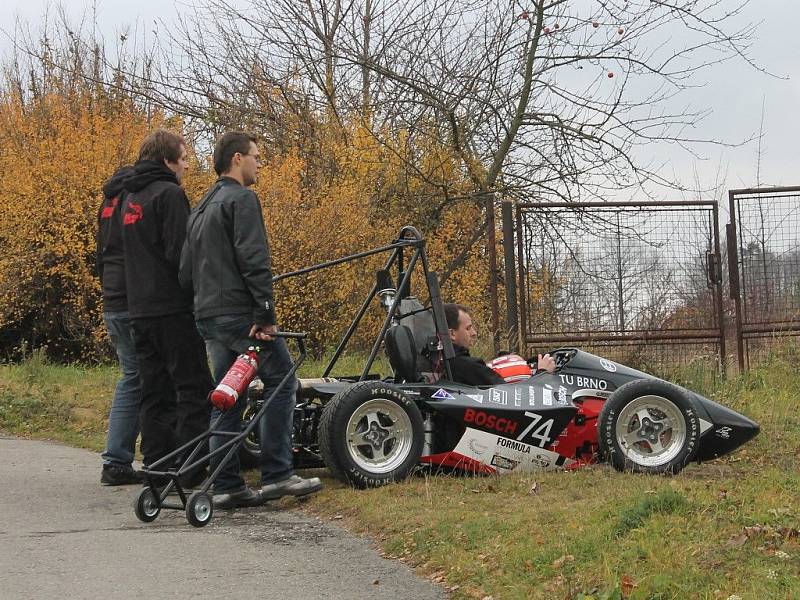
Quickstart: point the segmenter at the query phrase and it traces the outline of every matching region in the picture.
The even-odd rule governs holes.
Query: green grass
[[[25,437],[55,440],[100,452],[104,447],[108,416],[118,375],[117,366],[86,367],[78,365],[60,365],[49,363],[42,352],[35,352],[25,361],[19,364],[0,364],[0,429]],[[337,364],[332,375],[360,375],[365,357],[344,355]],[[319,376],[327,365],[327,361],[309,361],[300,366],[299,376],[305,378]],[[373,373],[390,372],[381,356],[372,369]]]
[[[118,376],[116,367],[94,367],[66,366],[49,364],[41,353],[37,353],[20,365],[0,365],[0,429],[22,436],[56,440],[97,451],[103,450],[108,413],[113,395],[114,386]]]
[[[793,599],[800,598],[800,471],[800,422],[797,391],[800,387],[797,347],[788,345],[772,354],[764,366],[743,375],[720,379],[694,364],[666,376],[755,419],[763,426],[760,436],[733,455],[701,465],[692,465],[673,478],[618,473],[603,465],[575,471],[487,477],[415,477],[404,483],[373,490],[357,491],[326,477],[326,489],[301,507],[373,537],[384,555],[403,560],[451,590],[454,598],[609,600],[618,599]],[[116,377],[116,369],[54,366],[35,356],[23,365],[0,367],[0,428],[25,436],[55,439],[99,451],[103,445],[106,417]],[[305,377],[319,375],[325,364],[308,362],[300,372]],[[358,373],[362,358],[344,363],[338,373]]]

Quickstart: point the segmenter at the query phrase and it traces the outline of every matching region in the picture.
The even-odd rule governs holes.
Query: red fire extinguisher
[[[250,347],[248,351],[238,356],[229,370],[210,395],[210,399],[213,405],[220,410],[225,411],[233,407],[240,395],[245,393],[250,383],[254,378],[257,372],[258,362],[258,348]]]

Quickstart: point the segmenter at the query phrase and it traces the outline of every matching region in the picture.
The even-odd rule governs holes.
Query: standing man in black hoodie
[[[117,170],[103,187],[104,200],[98,211],[96,265],[102,288],[103,318],[111,341],[117,354],[122,374],[116,386],[109,416],[107,442],[102,456],[103,462],[101,483],[105,485],[122,485],[136,483],[142,480],[141,474],[133,470],[132,465],[139,428],[139,415],[141,396],[137,358],[130,325],[126,291],[124,252],[122,236],[122,205],[124,198],[124,180],[134,172],[132,167],[126,166]]]
[[[126,196],[123,208],[123,227],[128,305],[135,342],[142,388],[141,423],[141,447],[146,467],[206,430],[209,423],[210,405],[206,397],[213,386],[203,342],[197,331],[192,310],[192,294],[181,288],[178,279],[178,270],[190,207],[186,194],[180,185],[187,167],[186,146],[182,137],[164,130],[156,130],[144,140],[132,175],[125,180]],[[188,486],[206,473],[200,471],[186,481]]]

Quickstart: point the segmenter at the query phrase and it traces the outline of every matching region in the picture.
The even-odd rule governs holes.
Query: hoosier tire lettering
[[[373,396],[388,396],[396,399],[404,403],[411,401],[399,390],[386,388],[372,388],[370,392]]]
[[[320,449],[326,464],[335,477],[357,488],[377,487],[406,478],[413,472],[421,457],[424,437],[422,416],[418,407],[402,390],[390,384],[377,385],[373,382],[359,382],[339,392],[324,407],[320,421],[319,435]],[[398,427],[398,422],[407,424]]]
[[[616,390],[605,403],[599,417],[599,440],[601,452],[617,471],[676,474],[696,456],[699,445],[699,418],[692,399],[686,391],[665,381],[644,379],[627,383]],[[620,430],[619,420],[628,405],[637,401],[641,404],[648,407],[653,406],[653,411],[642,417],[635,416],[633,430],[624,425]],[[627,440],[636,432],[635,427],[639,427],[639,440],[627,443],[633,446],[639,445],[650,449],[651,455],[644,451],[629,448],[625,451],[618,436],[621,430]],[[662,410],[679,418],[683,423],[673,422],[673,419],[653,417],[653,412],[658,413]],[[662,428],[664,423],[673,429],[662,446]],[[652,435],[656,436],[656,446],[650,446]],[[672,449],[668,446],[672,443],[680,443],[680,447]],[[664,454],[664,460],[659,462],[659,454]],[[648,420],[648,416],[653,419],[651,423],[641,423]],[[626,420],[631,418],[630,413]]]

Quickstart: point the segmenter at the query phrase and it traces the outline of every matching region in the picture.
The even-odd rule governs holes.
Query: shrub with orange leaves
[[[432,211],[419,197],[425,197],[423,184],[411,182],[398,150],[384,147],[356,124],[339,135],[323,136],[325,155],[337,167],[331,176],[309,175],[310,160],[295,151],[286,156],[277,156],[261,169],[257,191],[262,202],[274,257],[276,275],[391,243],[403,225],[417,226],[427,239],[427,248],[433,270],[441,269],[462,246],[468,234],[483,217],[481,209],[473,204],[454,204],[442,210],[434,220],[429,217]],[[314,348],[319,352],[331,347],[341,338],[375,280],[375,274],[389,257],[387,253],[280,282],[277,287],[277,307],[284,328],[310,331]],[[479,317],[487,314],[487,274],[484,260],[478,248],[468,255],[465,265],[452,276],[444,293],[445,298],[471,305]],[[375,302],[370,308],[353,340],[355,347],[367,348],[385,315]],[[441,149],[429,149],[431,163],[452,180],[447,183],[452,188],[462,176]],[[417,276],[413,289],[420,291],[425,283]]]
[[[102,184],[118,166],[134,162],[140,141],[152,128],[165,124],[179,130],[181,123],[149,115],[128,98],[106,96],[102,87],[80,86],[25,98],[11,92],[0,95],[0,167],[5,175],[0,182],[0,331],[0,351],[7,356],[22,343],[32,347],[48,346],[48,355],[59,360],[95,361],[109,355],[101,318],[100,287],[94,273],[96,214]],[[262,168],[256,189],[262,202],[273,253],[276,275],[390,243],[404,225],[414,225],[426,236],[432,269],[442,269],[458,250],[483,216],[482,208],[468,201],[436,204],[442,186],[454,191],[467,186],[454,158],[441,148],[410,148],[402,131],[396,134],[397,148],[383,147],[358,124],[317,127],[314,154],[297,148],[267,148],[272,157]],[[277,287],[278,314],[283,328],[311,331],[313,349],[319,354],[339,341],[389,255],[383,255],[280,282]],[[488,313],[487,274],[482,247],[476,246],[449,280],[444,298],[471,305],[479,319]],[[188,195],[196,202],[214,179],[207,161],[193,156],[194,165],[185,183]],[[353,341],[356,348],[367,349],[385,315],[375,302]],[[427,172],[423,178],[411,176],[401,156],[410,150],[424,156]],[[422,279],[415,279],[415,290],[423,288]]]
[[[6,354],[14,347],[24,343],[31,347],[48,346],[50,356],[62,359],[94,360],[102,351],[103,330],[101,326],[99,284],[94,275],[96,213],[100,200],[102,183],[119,166],[133,162],[140,142],[151,126],[129,101],[111,101],[87,89],[67,94],[52,92],[28,99],[14,93],[4,94],[0,100],[0,180],[0,288],[0,341]]]

